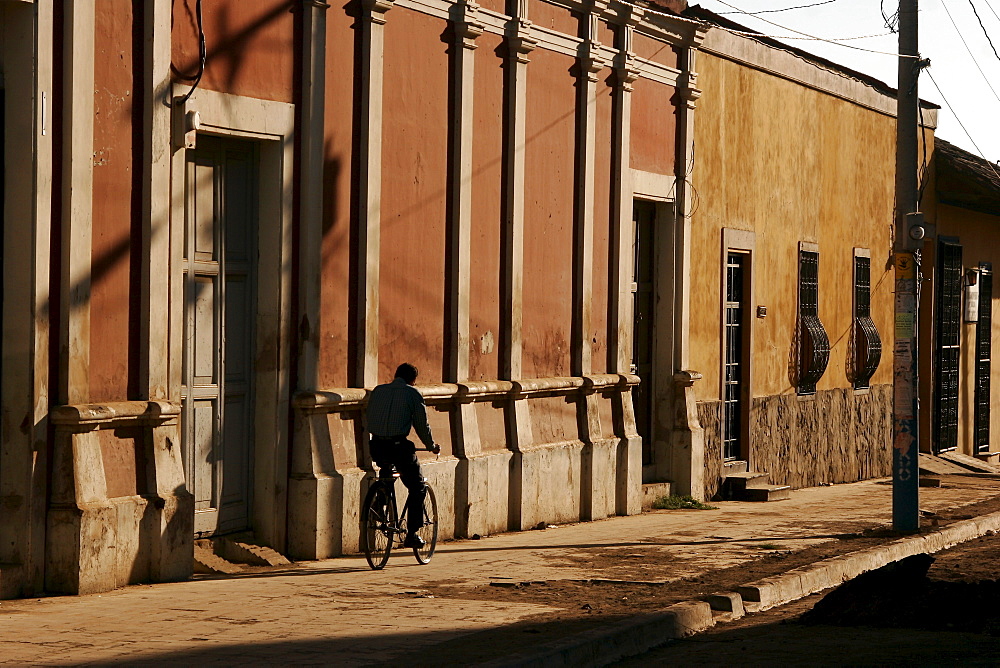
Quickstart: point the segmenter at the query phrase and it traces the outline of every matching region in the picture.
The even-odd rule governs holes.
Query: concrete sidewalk
[[[422,651],[433,654],[433,646],[463,638],[490,643],[489,631],[556,609],[545,605],[424,596],[420,590],[441,585],[472,587],[500,579],[522,581],[609,578],[607,570],[596,570],[578,556],[589,549],[617,550],[656,549],[678,557],[661,579],[688,577],[753,560],[761,554],[753,545],[765,542],[795,550],[833,540],[835,535],[887,523],[891,520],[891,487],[882,480],[794,491],[790,500],[766,504],[720,502],[716,511],[667,511],[443,544],[429,566],[418,566],[409,550],[400,550],[380,573],[369,570],[363,556],[304,563],[292,569],[150,586],[135,586],[101,595],[0,601],[0,665],[120,664],[125,665],[339,664],[356,665],[387,662]],[[921,489],[921,508],[937,512],[1000,495],[1000,479],[955,476],[942,487]],[[513,646],[496,643],[496,659],[530,648],[530,636]]]

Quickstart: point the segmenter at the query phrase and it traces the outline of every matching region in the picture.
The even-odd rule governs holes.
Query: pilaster
[[[583,376],[589,374],[592,368],[592,308],[593,276],[595,165],[597,87],[599,75],[605,64],[600,55],[602,46],[598,40],[599,16],[607,6],[602,2],[594,2],[588,17],[588,37],[582,46],[579,61],[577,144],[577,172],[574,277],[573,374]]]
[[[382,132],[384,28],[387,13],[393,6],[393,0],[363,0],[362,32],[360,159],[361,170],[358,187],[360,207],[357,262],[358,280],[355,364],[355,384],[371,388],[377,383],[378,356],[380,231]]]
[[[143,148],[142,283],[140,323],[140,357],[141,390],[145,399],[167,399],[169,395],[168,377],[169,373],[170,233],[170,188],[171,112],[169,104],[171,44],[171,2],[167,0],[146,0],[143,11],[144,25],[143,64]]]
[[[95,5],[89,2],[72,2],[65,5],[63,83],[63,211],[61,225],[61,296],[60,367],[62,374],[59,379],[58,403],[85,403],[89,396],[90,321],[90,283],[92,244],[92,194],[94,138],[94,111]]]
[[[460,383],[468,380],[470,347],[471,235],[472,207],[472,156],[473,146],[476,40],[483,32],[484,28],[478,20],[479,6],[472,0],[466,0],[453,6],[452,14],[455,40],[453,75],[454,105],[454,123],[451,129],[453,152],[451,183],[451,218],[449,222],[449,267],[451,292],[449,302],[449,367],[446,382]],[[474,406],[470,403],[459,403],[452,413],[454,453],[461,458],[478,453],[480,448],[479,433]]]
[[[326,60],[326,13],[330,5],[320,0],[302,0],[303,39],[301,48],[303,67],[302,96],[299,106],[302,136],[299,171],[300,179],[299,251],[297,353],[298,386],[302,389],[316,389],[318,380],[320,320],[324,153],[324,115]]]
[[[504,220],[502,260],[503,282],[503,328],[501,378],[514,379],[521,377],[522,351],[522,294],[526,104],[528,56],[537,44],[531,36],[531,23],[526,16],[526,1],[518,3],[521,14],[514,18],[507,42],[509,62],[507,72],[508,99],[505,146]]]
[[[630,163],[631,121],[631,95],[634,83],[639,75],[635,62],[635,55],[631,50],[633,25],[624,25],[623,30],[624,43],[616,65],[616,84],[614,94],[614,116],[612,146],[612,220],[610,269],[613,281],[609,297],[609,372],[627,373],[630,369],[633,325],[631,311],[632,255],[633,237],[632,202],[633,198]],[[638,20],[639,10],[633,10],[633,20]]]

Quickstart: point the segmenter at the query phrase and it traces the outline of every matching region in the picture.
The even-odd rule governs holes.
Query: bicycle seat
[[[392,479],[396,479],[400,477],[400,473],[396,471],[394,467],[389,467],[385,468],[380,468],[377,477],[380,479],[387,479],[391,477]]]

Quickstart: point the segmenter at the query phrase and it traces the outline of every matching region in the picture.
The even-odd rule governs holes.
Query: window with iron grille
[[[723,456],[726,461],[739,459],[741,455],[741,436],[743,431],[745,319],[746,306],[745,281],[747,253],[729,252],[727,256],[724,312],[725,352],[723,385],[724,389],[723,406]]]
[[[870,387],[870,381],[880,363],[882,352],[882,343],[874,322],[871,317],[870,280],[871,282],[871,260],[868,256],[855,255],[854,260],[854,318],[853,341],[853,385],[856,390]]]
[[[990,379],[991,367],[992,317],[992,270],[991,263],[981,263],[979,274],[979,310],[976,328],[976,359],[974,431],[976,453],[987,453],[990,448],[990,410],[991,388]]]
[[[818,314],[818,251],[799,250],[799,289],[798,348],[799,354],[797,391],[799,395],[815,394],[817,383],[824,373],[829,360],[830,346],[828,336]]]
[[[937,250],[935,321],[933,447],[935,453],[957,449],[958,443],[959,373],[960,363],[962,275],[962,247],[957,241],[939,238]]]

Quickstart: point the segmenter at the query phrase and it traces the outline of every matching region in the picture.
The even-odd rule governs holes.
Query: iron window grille
[[[984,453],[989,451],[990,441],[990,427],[991,413],[990,409],[991,389],[990,377],[991,373],[992,315],[992,263],[981,263],[979,269],[979,310],[976,328],[976,360],[974,432],[976,453]]]
[[[799,395],[815,394],[817,381],[823,376],[829,362],[830,346],[828,335],[818,315],[818,252],[799,250],[799,314],[798,325],[799,375],[797,389]]]
[[[854,320],[853,343],[854,352],[853,385],[856,389],[870,388],[870,382],[881,361],[882,351],[881,339],[871,315],[870,285],[871,275],[871,257],[854,256]]]
[[[743,366],[745,299],[745,284],[746,254],[733,252],[729,252],[727,256],[725,296],[725,350],[723,414],[723,456],[726,461],[739,459],[743,416],[744,371]]]
[[[956,449],[958,444],[959,373],[960,364],[962,275],[962,246],[953,241],[939,239],[937,251],[936,310],[934,364],[935,380],[933,424],[933,450],[937,453]]]

